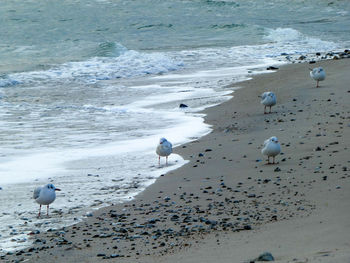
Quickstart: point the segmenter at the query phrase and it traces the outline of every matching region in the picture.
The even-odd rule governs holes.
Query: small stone
[[[264,253],[260,255],[257,259],[254,260],[258,261],[274,261],[274,258],[270,252],[264,252]]]
[[[321,147],[317,146],[319,147],[316,147],[315,151],[321,151],[322,150]]]
[[[179,108],[186,108],[189,107],[185,104],[181,103],[179,106]]]
[[[282,170],[278,167],[277,166],[274,170],[274,172],[280,172]]]
[[[244,228],[244,230],[252,230],[252,227],[249,225],[245,225]]]

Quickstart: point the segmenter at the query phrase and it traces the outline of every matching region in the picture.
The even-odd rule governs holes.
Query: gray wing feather
[[[37,187],[37,189],[36,187],[33,194],[33,198],[36,199],[40,196],[41,187]]]

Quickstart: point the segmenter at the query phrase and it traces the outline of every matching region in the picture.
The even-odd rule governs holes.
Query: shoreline
[[[299,222],[307,221],[316,214],[328,214],[321,200],[324,194],[330,195],[329,204],[340,204],[338,199],[346,197],[349,201],[349,177],[346,166],[346,152],[349,141],[343,133],[348,133],[349,126],[344,126],[349,110],[346,106],[347,92],[343,85],[347,83],[348,76],[343,77],[349,64],[349,59],[334,61],[321,61],[311,66],[305,63],[284,65],[276,73],[255,75],[251,80],[233,85],[245,87],[235,91],[229,101],[205,110],[205,122],[212,125],[213,131],[207,135],[175,149],[189,163],[160,177],[133,200],[116,206],[103,208],[95,212],[93,217],[59,231],[35,235],[36,242],[33,247],[9,256],[4,260],[21,259],[38,262],[45,262],[54,255],[57,262],[98,262],[103,258],[112,262],[117,257],[118,261],[149,262],[209,262],[215,255],[232,256],[232,243],[241,255],[236,255],[237,263],[259,256],[255,254],[249,258],[236,241],[236,237],[254,244],[254,236],[261,236],[281,226],[283,232],[284,222],[291,222],[303,229]],[[282,143],[282,155],[277,157],[279,163],[274,166],[264,166],[260,148],[263,140],[273,135],[277,136]],[[268,90],[276,92],[278,101],[273,114],[264,115],[262,106],[257,96]],[[308,75],[308,68],[320,65],[326,69],[327,77],[318,90]],[[327,112],[326,120],[335,126],[328,128],[325,121],[318,125],[322,118],[320,110]],[[330,252],[332,259],[340,253],[350,256],[340,249]],[[334,178],[329,175],[335,171],[345,178]],[[322,130],[332,129],[334,133],[323,135]],[[336,90],[332,90],[331,83],[337,84]],[[330,189],[325,188],[325,183],[333,185]],[[338,179],[344,184],[337,188]],[[344,209],[343,218],[350,209]],[[343,123],[339,125],[341,117],[345,117]],[[319,251],[311,251],[313,257]],[[343,69],[343,75],[337,72]],[[330,104],[333,108],[324,107]],[[334,149],[329,153],[327,148]],[[289,131],[297,127],[301,129]],[[315,151],[319,145],[321,150]]]

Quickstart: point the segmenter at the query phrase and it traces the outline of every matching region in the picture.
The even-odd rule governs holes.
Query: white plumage
[[[172,152],[172,144],[164,138],[161,138],[158,145],[156,149],[156,153],[158,154],[159,158],[159,166],[160,164],[160,157],[166,157],[166,163],[167,165],[168,157]]]
[[[326,76],[324,69],[321,67],[317,67],[319,68],[315,68],[310,71],[310,75],[312,79],[313,78],[317,83],[316,88],[320,87],[319,86],[319,81],[321,81],[325,80]]]
[[[275,105],[277,101],[276,96],[273,92],[264,92],[261,96],[261,104],[265,105],[264,106],[264,114],[266,114],[266,107],[270,107],[270,112],[268,113],[271,113],[271,107]]]
[[[54,202],[55,198],[56,200],[56,195],[55,191],[61,191],[61,190],[57,188],[52,184],[46,184],[48,185],[43,185],[45,186],[35,188],[33,195],[33,197],[38,204],[40,204],[39,213],[38,212],[38,217],[40,217],[41,211],[41,207],[42,205],[46,205],[47,207],[47,217],[49,214],[49,205]]]
[[[273,165],[275,162],[275,156],[277,156],[281,151],[281,147],[278,141],[277,137],[274,136],[264,141],[264,145],[262,150],[261,151],[263,155],[267,155],[268,157],[268,164],[270,164],[270,157],[273,157]]]

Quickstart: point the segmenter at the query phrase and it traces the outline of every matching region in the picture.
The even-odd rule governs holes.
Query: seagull
[[[319,81],[321,81],[325,80],[326,75],[325,72],[322,67],[317,67],[319,68],[310,69],[310,74],[311,78],[312,78],[316,81],[317,81],[316,89],[317,88],[319,87]]]
[[[261,104],[265,105],[264,106],[264,114],[267,114],[266,109],[267,105],[268,106],[270,107],[270,112],[268,113],[271,113],[271,107],[274,106],[276,103],[276,95],[272,92],[265,92],[260,96],[261,98]]]
[[[158,154],[159,158],[159,166],[160,164],[160,158],[161,156],[166,157],[166,163],[167,165],[168,157],[172,152],[172,144],[164,138],[161,138],[159,142],[159,144],[156,149],[156,153]]]
[[[277,137],[274,136],[264,141],[264,146],[262,150],[261,151],[263,155],[267,155],[268,157],[268,163],[266,164],[271,164],[270,161],[270,156],[273,157],[273,161],[272,164],[275,164],[275,156],[279,154],[281,151],[281,147],[278,141]]]
[[[39,213],[38,212],[38,217],[40,217],[41,213],[41,207],[42,205],[46,205],[47,207],[47,216],[49,216],[49,205],[54,202],[55,198],[56,200],[56,195],[55,191],[62,191],[58,188],[57,188],[52,184],[46,184],[48,185],[43,185],[45,186],[35,188],[33,195],[33,197],[38,204],[40,204]]]

